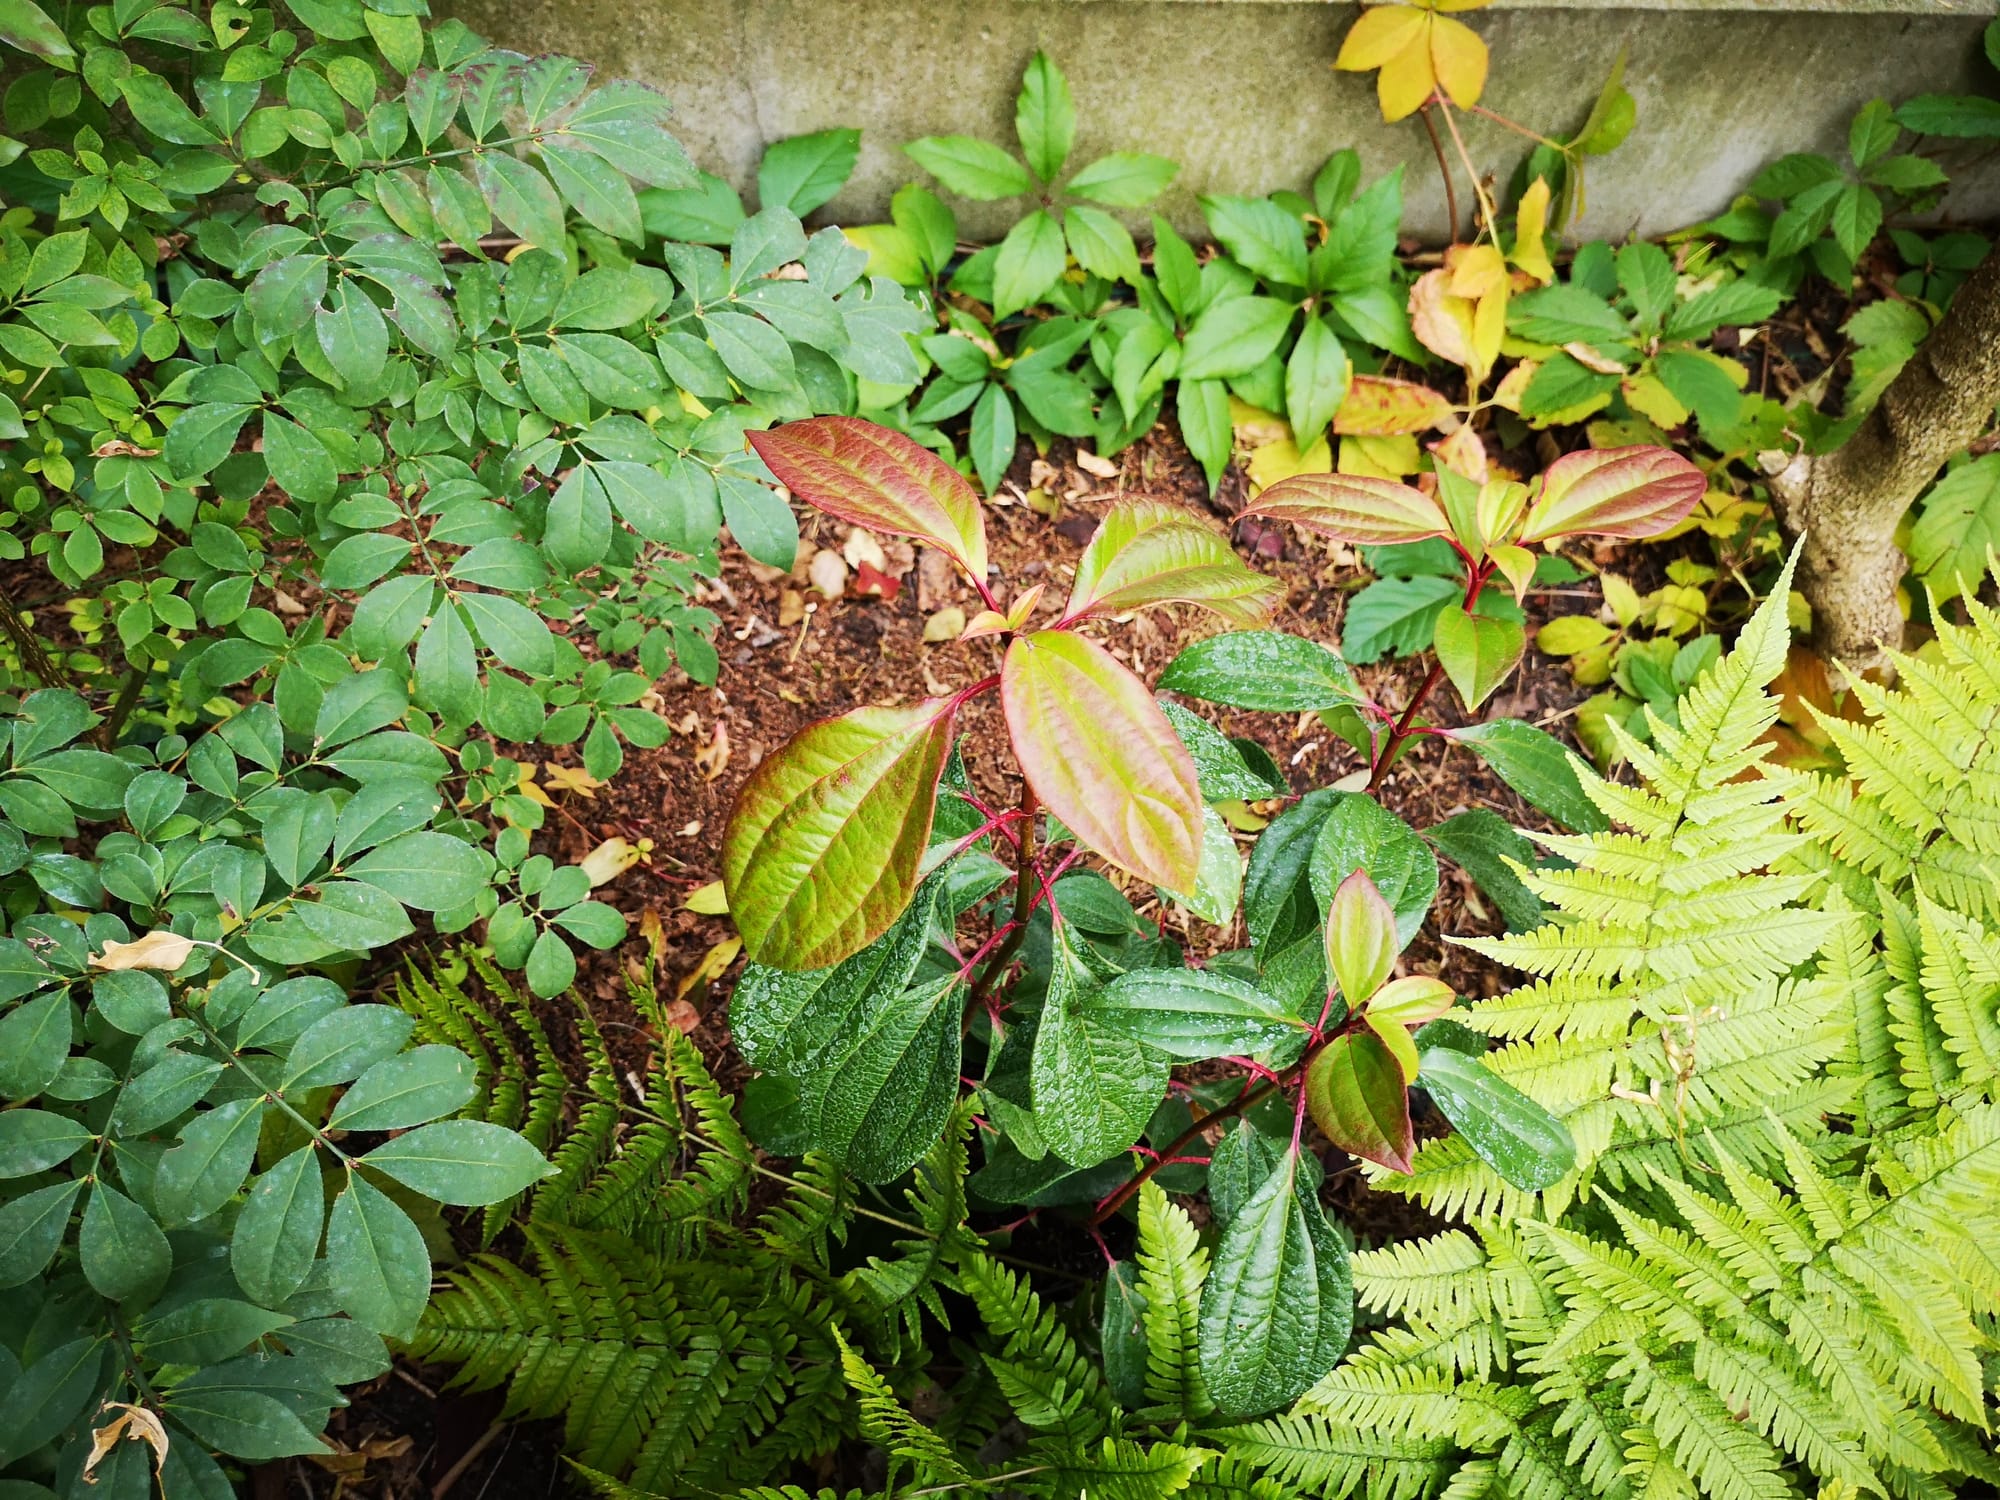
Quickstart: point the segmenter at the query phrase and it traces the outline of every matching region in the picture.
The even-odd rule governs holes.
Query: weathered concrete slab
[[[898,148],[921,134],[968,133],[1011,142],[1013,98],[1022,65],[1041,47],[1069,74],[1080,112],[1076,165],[1107,149],[1151,149],[1178,159],[1184,171],[1161,206],[1184,229],[1200,228],[1195,193],[1301,187],[1332,148],[1357,146],[1370,175],[1406,163],[1413,229],[1436,239],[1446,226],[1438,174],[1420,124],[1383,125],[1367,78],[1331,72],[1330,62],[1357,6],[1284,0],[738,0],[449,0],[451,9],[498,43],[588,56],[608,74],[646,78],[674,97],[680,135],[700,164],[746,186],[768,141],[839,124],[863,129],[863,158],[852,182],[819,217],[850,223],[882,218],[894,187],[924,175]],[[1977,42],[1994,0],[1504,0],[1463,18],[1485,36],[1495,57],[1487,104],[1546,133],[1567,133],[1579,123],[1622,47],[1629,50],[1627,84],[1638,101],[1638,127],[1619,152],[1592,164],[1584,231],[1662,233],[1722,209],[1762,164],[1789,150],[1844,150],[1847,121],[1862,102],[1932,91],[2000,91]],[[1960,171],[1952,205],[1960,216],[2000,214],[2000,165]],[[1468,137],[1475,159],[1509,171],[1522,153],[1519,138],[1472,120]],[[1021,204],[960,205],[966,233],[990,237],[1018,217]]]

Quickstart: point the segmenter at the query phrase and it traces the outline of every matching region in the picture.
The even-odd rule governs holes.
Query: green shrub
[[[347,1003],[363,958],[428,923],[450,933],[484,920],[493,953],[545,996],[567,989],[577,943],[604,949],[626,934],[583,870],[530,852],[542,814],[506,744],[574,745],[598,778],[669,732],[642,698],[674,664],[711,681],[713,616],[691,600],[725,523],[754,557],[789,567],[797,526],[742,436],[747,427],[854,404],[857,378],[913,378],[908,305],[837,232],[807,236],[786,198],[733,226],[726,253],[648,234],[650,195],[694,184],[658,94],[566,59],[499,52],[416,3],[71,7],[61,25],[29,0],[6,0],[0,24],[14,67],[0,148],[0,558],[43,587],[0,595],[0,1186],[0,1472],[74,1494],[143,1483],[154,1435],[168,1494],[227,1487],[210,1453],[243,1462],[310,1451],[341,1386],[384,1368],[383,1337],[413,1334],[447,1230],[435,1205],[505,1203],[546,1171],[540,1151],[494,1120],[448,1119],[480,1086],[467,1056],[445,1044],[406,1049],[412,1022],[397,1008]]]

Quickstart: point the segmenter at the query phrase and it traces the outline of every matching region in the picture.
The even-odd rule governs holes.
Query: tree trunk
[[[1899,647],[1903,628],[1895,591],[1908,564],[1893,540],[1899,522],[1949,458],[1982,433],[2000,401],[2000,248],[1994,249],[1962,285],[1943,318],[1845,445],[1817,457],[1801,452],[1771,471],[1770,484],[1786,534],[1806,537],[1799,576],[1801,589],[1813,608],[1814,645],[1822,655],[1858,671],[1883,664],[1884,652]]]

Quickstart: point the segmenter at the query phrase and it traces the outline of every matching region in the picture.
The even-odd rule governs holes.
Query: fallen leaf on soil
[[[842,555],[850,567],[859,570],[865,565],[872,567],[879,572],[887,572],[888,561],[881,543],[871,532],[859,527],[850,528],[841,550]]]
[[[925,644],[936,644],[957,639],[967,627],[967,619],[964,609],[954,605],[936,611],[927,618],[922,637]]]
[[[1059,471],[1044,459],[1036,458],[1030,461],[1029,484],[1031,488],[1043,488],[1053,485],[1060,477]]]
[[[1061,512],[1061,500],[1050,491],[1042,487],[1038,486],[1028,490],[1023,498],[1027,507],[1035,513],[1053,519]]]
[[[102,952],[89,956],[89,967],[103,971],[148,970],[172,972],[186,962],[196,946],[195,940],[166,930],[156,930],[129,942],[105,941]]]
[[[1119,466],[1113,461],[1102,457],[1091,451],[1079,447],[1075,452],[1076,464],[1087,473],[1102,479],[1115,479],[1119,473]]]
[[[787,628],[798,623],[804,618],[806,610],[806,602],[803,594],[797,590],[788,589],[781,591],[778,621],[780,628]]]
[[[809,577],[813,588],[828,599],[839,599],[845,591],[849,572],[847,564],[839,553],[822,548],[813,555],[809,568]]]
[[[697,748],[693,753],[694,762],[705,778],[712,781],[721,775],[728,765],[730,756],[730,740],[725,723],[719,717],[714,723],[711,738],[707,745]]]
[[[278,613],[296,616],[303,615],[306,611],[306,606],[294,597],[281,589],[273,589],[273,603]]]
[[[957,593],[957,575],[949,558],[936,549],[924,548],[919,553],[916,561],[918,609],[927,615],[949,602]]]
[[[636,845],[622,837],[616,836],[604,840],[578,862],[588,877],[593,888],[601,886],[614,879],[636,864],[647,860],[653,842],[649,839],[642,839]]]
[[[607,784],[580,768],[547,763],[541,767],[541,773],[551,788],[572,793],[586,800],[594,800],[595,790]]]
[[[726,915],[729,911],[723,882],[718,878],[698,888],[689,894],[682,903],[683,909],[703,915]]]
[[[701,1017],[687,998],[692,995],[705,998],[708,985],[725,971],[743,949],[741,937],[731,936],[716,943],[707,953],[699,966],[680,980],[676,989],[676,1000],[667,1008],[665,1019],[684,1033],[692,1032],[700,1023]]]
[[[854,593],[860,596],[879,597],[886,601],[893,601],[901,589],[900,579],[879,570],[866,560],[857,567],[854,582]]]

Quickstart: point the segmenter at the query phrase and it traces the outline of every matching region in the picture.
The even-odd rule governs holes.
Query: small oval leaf
[[[1390,1047],[1371,1030],[1360,1030],[1337,1037],[1311,1060],[1305,1079],[1307,1107],[1322,1131],[1345,1151],[1399,1172],[1409,1173],[1413,1142],[1405,1074]]]

